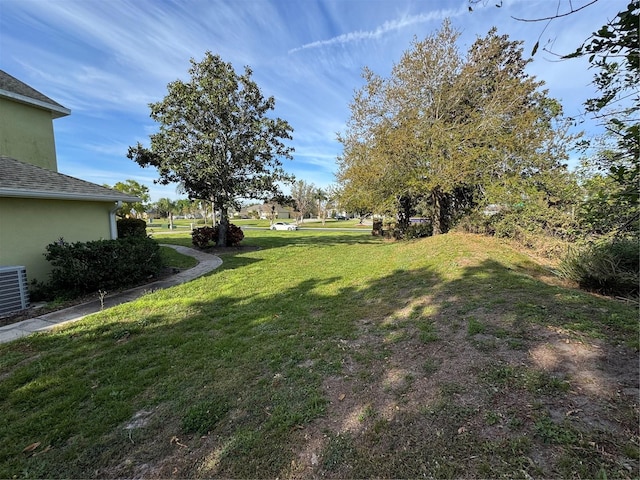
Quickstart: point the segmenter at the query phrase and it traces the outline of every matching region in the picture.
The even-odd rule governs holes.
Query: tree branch
[[[596,3],[599,0],[591,0],[590,2],[574,10],[572,6],[570,11],[562,14],[558,14],[551,16],[542,18],[532,19],[528,19],[511,16],[514,20],[525,22],[536,22],[552,20],[558,18],[568,16]]]

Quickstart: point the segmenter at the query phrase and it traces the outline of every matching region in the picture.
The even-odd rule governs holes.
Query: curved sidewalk
[[[104,297],[104,309],[137,299],[145,293],[154,290],[166,288],[181,284],[197,278],[218,268],[223,262],[219,257],[186,247],[166,244],[161,245],[173,248],[180,253],[196,258],[199,263],[190,269],[178,273],[164,279],[110,295]],[[44,331],[65,323],[76,321],[86,316],[101,311],[101,304],[100,299],[92,301],[49,313],[9,325],[0,328],[0,343],[5,343],[28,335],[35,332]]]

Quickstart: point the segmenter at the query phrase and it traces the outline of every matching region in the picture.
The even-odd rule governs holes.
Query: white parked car
[[[271,231],[272,230],[287,230],[291,231],[294,230],[298,230],[298,226],[294,224],[290,224],[286,222],[277,222],[270,226]]]

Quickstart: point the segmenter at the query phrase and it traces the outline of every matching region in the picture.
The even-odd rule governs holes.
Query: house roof
[[[65,107],[21,81],[1,70],[0,71],[0,99],[2,97],[50,111],[54,119],[69,115],[71,111]]]
[[[252,204],[242,208],[242,211],[249,211],[253,210],[258,211],[271,211],[271,206],[275,206],[277,211],[287,211],[288,207],[275,203],[270,202],[266,202],[261,204]]]
[[[140,202],[139,198],[89,182],[56,172],[52,171],[5,156],[0,156],[0,197],[35,198],[48,199],[113,202],[117,201],[134,202]]]

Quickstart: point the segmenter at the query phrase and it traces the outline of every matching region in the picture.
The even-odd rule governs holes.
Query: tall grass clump
[[[614,295],[626,297],[637,297],[640,281],[639,269],[640,259],[639,241],[638,237],[630,237],[626,238],[611,238],[592,243],[582,247],[570,250],[561,263],[559,269],[560,274],[565,277],[577,282],[582,288],[609,295]]]

